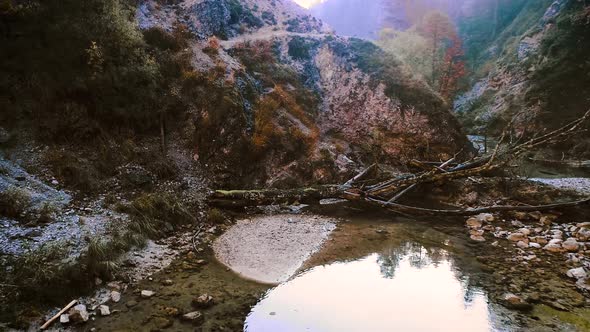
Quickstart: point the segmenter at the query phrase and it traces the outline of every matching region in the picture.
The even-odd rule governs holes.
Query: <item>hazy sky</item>
[[[324,1],[322,0],[293,0],[297,3],[303,7],[308,8],[315,4]]]

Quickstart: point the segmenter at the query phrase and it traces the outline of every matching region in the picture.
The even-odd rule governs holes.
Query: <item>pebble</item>
[[[203,321],[203,317],[202,313],[198,311],[193,311],[195,312],[190,312],[183,315],[182,318],[183,320],[194,323],[195,324],[201,323]]]
[[[98,308],[98,311],[101,316],[108,316],[112,313],[110,313],[110,308],[108,306],[104,305],[100,305]]]
[[[510,309],[523,310],[523,311],[532,309],[532,305],[527,302],[519,296],[516,295],[512,293],[507,293],[502,296],[502,304],[508,308]]]
[[[62,324],[66,324],[70,322],[69,317],[69,315],[67,314],[63,314],[61,315],[60,316],[60,323]]]
[[[534,242],[530,242],[528,246],[531,248],[540,249],[542,247],[541,244]]]
[[[138,302],[134,300],[131,300],[127,302],[126,305],[126,306],[130,308],[135,306],[139,303]]]
[[[194,306],[198,308],[206,308],[210,307],[214,304],[214,300],[213,297],[207,294],[204,294],[192,300],[193,307]]]
[[[528,242],[522,241],[518,241],[516,244],[516,246],[522,249],[525,249],[529,247],[527,243]]]
[[[155,292],[150,290],[142,290],[141,293],[141,297],[144,298],[150,298],[155,295]]]

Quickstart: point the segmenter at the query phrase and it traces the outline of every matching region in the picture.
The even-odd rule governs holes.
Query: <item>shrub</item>
[[[38,222],[41,223],[48,223],[52,222],[56,219],[57,209],[52,203],[48,202],[44,202],[39,210],[39,215]]]
[[[45,153],[44,158],[46,163],[51,166],[56,176],[62,180],[67,185],[83,193],[88,194],[93,192],[99,187],[98,174],[91,164],[79,160],[75,155],[70,152],[62,150],[49,150]]]
[[[208,211],[207,219],[210,224],[220,224],[224,223],[226,219],[224,215],[219,209],[213,208]]]
[[[17,186],[12,186],[0,193],[0,214],[10,218],[17,218],[21,216],[31,205],[31,195],[28,190],[16,187]]]
[[[180,199],[172,195],[164,193],[164,194],[155,193],[153,194],[144,194],[140,196],[129,205],[117,207],[122,211],[128,213],[131,217],[131,222],[128,229],[149,238],[157,237],[171,232],[183,225],[188,224],[196,220],[196,219],[180,201]]]

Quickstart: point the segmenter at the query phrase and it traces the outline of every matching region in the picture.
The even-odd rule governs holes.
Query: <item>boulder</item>
[[[85,305],[83,304],[78,304],[69,310],[69,321],[74,322],[72,323],[87,322],[89,319],[89,314]]]

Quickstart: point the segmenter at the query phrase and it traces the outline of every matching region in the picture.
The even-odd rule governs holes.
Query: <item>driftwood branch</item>
[[[63,314],[77,303],[77,300],[73,300],[68,304],[56,314],[51,318],[44,324],[39,328],[42,330],[43,330],[50,326],[51,324]]]

